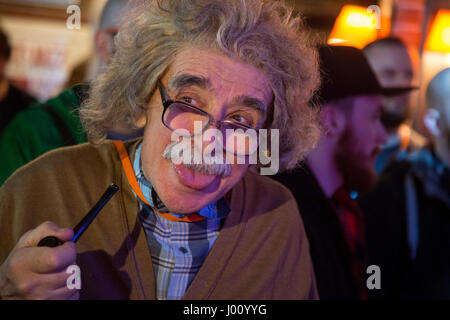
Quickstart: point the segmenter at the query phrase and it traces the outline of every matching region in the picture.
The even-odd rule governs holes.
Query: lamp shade
[[[450,10],[440,9],[437,13],[435,17],[431,26],[430,31],[427,37],[425,45],[426,50],[439,52],[450,53]]]
[[[377,16],[377,12],[374,12],[365,7],[352,5],[344,5],[342,8],[336,20],[328,40],[328,44],[333,45],[339,45],[352,46],[361,49],[367,44],[377,39],[380,33],[380,25],[381,17]]]

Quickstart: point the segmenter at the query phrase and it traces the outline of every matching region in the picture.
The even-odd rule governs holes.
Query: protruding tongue
[[[215,175],[209,175],[200,173],[189,168],[182,164],[176,165],[174,163],[174,168],[181,183],[191,188],[198,190],[202,189],[206,187],[211,184],[216,177]]]

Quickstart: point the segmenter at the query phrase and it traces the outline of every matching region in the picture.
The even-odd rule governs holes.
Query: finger
[[[78,300],[79,298],[79,291],[75,289],[69,289],[66,287],[61,287],[61,288],[50,290],[52,291],[46,291],[42,290],[34,292],[34,293],[27,298],[27,299],[36,300]]]
[[[76,244],[67,241],[66,243],[56,248],[42,247],[33,247],[17,248],[12,252],[10,254],[2,266],[3,266],[4,271],[10,279],[25,279],[29,277],[33,277],[33,274],[43,274],[64,271],[70,264],[75,264],[76,258]]]
[[[67,297],[74,293],[69,291],[74,287],[68,283],[69,274],[64,271],[63,272],[44,274],[29,274],[26,278],[16,279],[14,286],[14,296],[24,299],[47,299],[51,297],[56,298],[63,297]]]
[[[17,247],[19,248],[24,247],[37,246],[38,242],[42,239],[48,236],[54,236],[58,238],[63,241],[68,241],[72,239],[73,235],[73,230],[66,228],[61,228],[53,222],[48,221],[43,223],[34,229],[24,234],[19,240]]]
[[[49,291],[45,299],[50,300],[78,300],[79,298],[79,290],[75,289],[71,289],[66,286],[65,286]]]
[[[61,285],[55,289],[54,285],[52,286],[53,290],[49,291],[50,293],[47,298],[50,299],[78,299],[79,295],[78,293],[81,288],[81,278],[78,286],[74,286],[71,276],[72,273],[63,272],[56,274],[52,275],[51,281],[55,284]]]
[[[58,272],[46,274],[42,274],[42,282],[48,288],[54,289],[58,289],[64,287],[73,287],[72,282],[72,278],[68,278],[73,274],[72,272],[68,272],[68,267],[63,270]]]
[[[65,271],[68,266],[75,264],[76,260],[77,248],[76,244],[68,241],[62,245],[57,247],[52,248],[44,247],[40,247],[28,248],[33,249],[34,263],[32,263],[32,271],[36,273],[46,273],[55,272],[63,270]]]

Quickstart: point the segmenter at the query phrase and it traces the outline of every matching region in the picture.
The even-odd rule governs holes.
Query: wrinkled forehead
[[[236,96],[243,95],[256,98],[260,100],[267,106],[272,102],[272,90],[268,78],[264,72],[249,64],[235,58],[229,57],[212,50],[202,49],[192,47],[183,50],[175,56],[166,73],[163,80],[170,90],[185,87],[196,87],[209,92],[221,99],[232,99]]]

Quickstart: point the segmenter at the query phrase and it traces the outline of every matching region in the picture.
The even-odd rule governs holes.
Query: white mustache
[[[228,177],[231,173],[231,165],[226,163],[222,164],[218,163],[208,164],[203,161],[199,164],[197,163],[193,163],[194,152],[191,152],[191,158],[187,162],[183,161],[182,162],[186,167],[203,174],[220,176],[221,177]],[[172,142],[167,145],[162,154],[162,158],[172,161],[173,149],[181,142]],[[183,151],[177,155],[184,159],[183,155]]]

